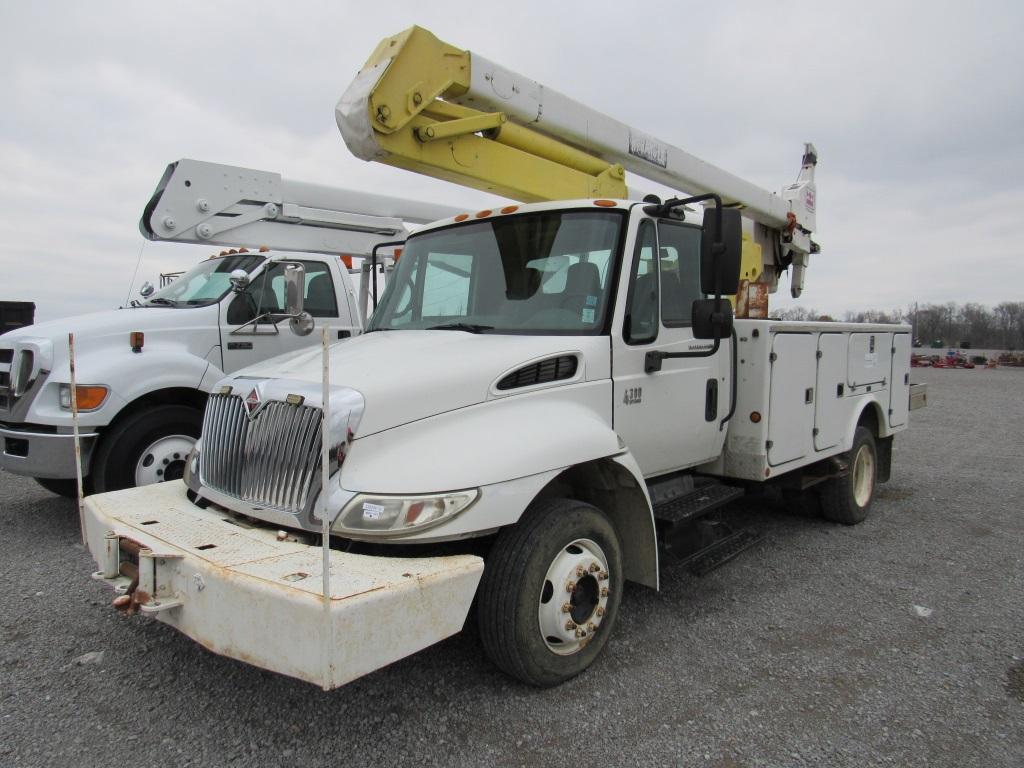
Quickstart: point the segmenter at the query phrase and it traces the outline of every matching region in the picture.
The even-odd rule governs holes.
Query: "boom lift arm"
[[[236,247],[267,248],[315,253],[369,256],[379,243],[406,238],[406,224],[421,224],[452,216],[459,210],[441,205],[286,180],[276,173],[187,159],[169,164],[140,220],[140,230],[146,239]]]
[[[442,42],[424,28],[413,27],[382,41],[343,95],[336,108],[336,120],[349,150],[364,160],[375,160],[499,195],[527,202],[592,197],[637,198],[643,195],[626,187],[625,171],[692,195],[717,193],[726,205],[741,207],[749,221],[747,237],[762,251],[755,268],[744,265],[744,275],[775,290],[779,272],[791,263],[794,268],[791,284],[794,297],[800,294],[809,254],[818,250],[810,237],[815,228],[815,168],[818,156],[812,144],[805,145],[802,167],[796,182],[776,194],[763,189],[480,56]]]

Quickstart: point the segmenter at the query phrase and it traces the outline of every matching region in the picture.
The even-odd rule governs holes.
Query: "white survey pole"
[[[322,653],[322,685],[325,691],[330,689],[331,673],[330,666],[331,648],[333,644],[333,629],[331,619],[330,558],[330,521],[328,513],[328,486],[330,471],[329,461],[330,445],[330,387],[328,330],[325,325],[321,330],[322,364],[322,415],[321,438],[321,475],[320,510],[322,541],[322,585],[325,625],[323,634]]]
[[[84,492],[81,459],[81,449],[77,400],[76,366],[75,361],[74,334],[69,332],[68,338],[70,381],[70,396],[72,417],[73,437],[76,473],[77,487],[77,501],[82,543],[86,545],[86,538],[84,520]]]

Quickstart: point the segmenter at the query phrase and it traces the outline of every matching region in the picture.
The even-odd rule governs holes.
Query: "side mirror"
[[[141,285],[139,292],[143,298],[147,298],[151,296],[155,291],[154,287],[151,282],[146,281]]]
[[[300,336],[306,336],[313,331],[315,323],[311,315],[304,311],[305,271],[302,264],[290,263],[285,266],[284,276],[285,284],[285,313],[290,317],[289,326],[293,333]]]
[[[728,299],[723,298],[718,300],[713,299],[698,299],[693,302],[691,315],[694,337],[698,339],[724,339],[731,335],[733,327],[733,314],[732,307]]]
[[[247,288],[250,283],[250,276],[244,269],[235,269],[230,274],[229,278],[231,285],[231,289],[236,293],[241,293]]]
[[[721,216],[721,231],[717,232],[718,208],[709,208],[705,210],[701,246],[701,290],[706,295],[716,295],[716,277],[722,295],[734,294],[738,289],[742,250],[742,227],[740,210],[733,208],[722,208],[720,212]],[[716,253],[715,243],[720,244]]]

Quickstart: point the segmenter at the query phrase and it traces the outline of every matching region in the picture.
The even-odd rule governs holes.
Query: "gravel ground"
[[[331,693],[214,655],[159,623],[115,613],[107,587],[89,580],[93,562],[79,543],[75,507],[22,478],[0,474],[0,536],[4,586],[0,619],[0,766],[183,765],[432,765],[543,766],[558,764],[744,766],[1024,766],[1024,520],[1019,499],[1024,488],[1024,370],[923,370],[913,376],[930,384],[929,408],[912,414],[912,429],[897,438],[893,478],[880,492],[871,519],[857,528],[844,528],[770,508],[748,506],[728,513],[741,521],[756,520],[767,540],[732,563],[699,580],[678,568],[665,567],[662,592],[628,587],[617,627],[602,658],[586,674],[553,691],[532,690],[506,679],[485,660],[470,631]]]

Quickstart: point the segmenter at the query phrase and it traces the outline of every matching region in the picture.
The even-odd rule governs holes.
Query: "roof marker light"
[[[455,216],[454,219],[455,222],[460,222],[464,221],[469,218],[469,214],[464,213]]]
[[[502,214],[510,214],[515,212],[519,209],[519,205],[510,205],[501,209],[500,212]]]
[[[616,207],[617,205],[616,201],[605,199],[599,199],[593,201],[593,205],[600,207]]]
[[[476,213],[475,217],[479,219],[488,217],[493,214],[493,210],[489,209],[485,209]]]

